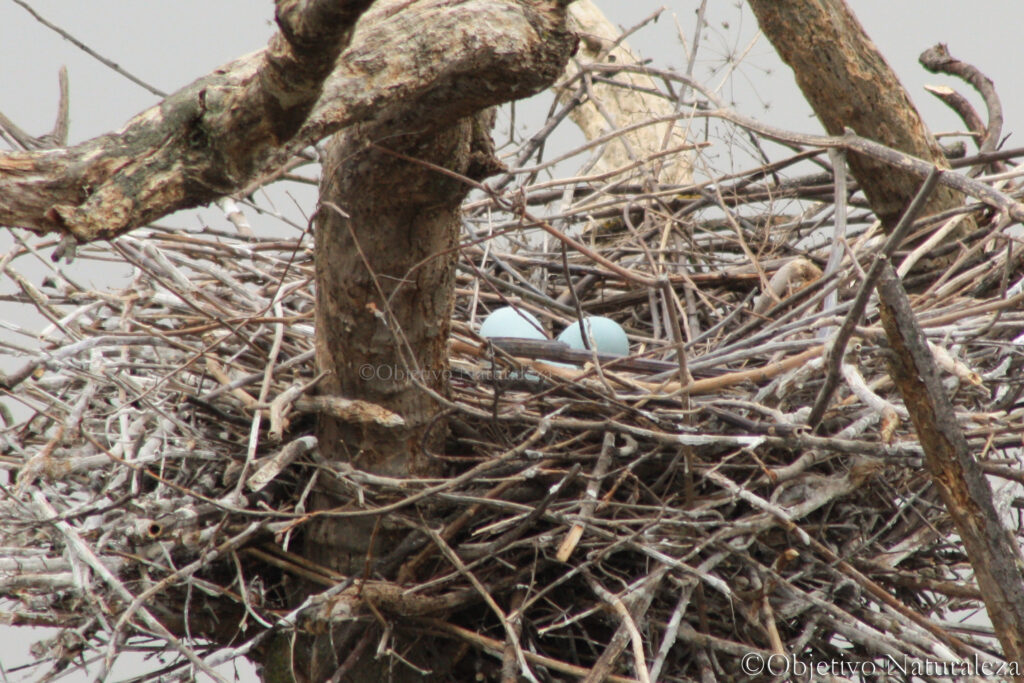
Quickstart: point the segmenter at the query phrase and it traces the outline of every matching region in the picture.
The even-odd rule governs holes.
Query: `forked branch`
[[[72,147],[42,152],[12,152],[0,157],[0,225],[24,227],[38,233],[63,232],[82,242],[114,237],[177,210],[194,207],[241,190],[286,161],[290,154],[352,124],[371,119],[394,122],[397,129],[408,131],[457,118],[504,100],[531,94],[545,87],[560,72],[574,41],[565,30],[564,9],[556,1],[527,4],[505,0],[430,1],[411,4],[394,0],[378,2],[357,28],[356,23],[371,0],[278,0],[276,14],[280,29],[264,50],[229,63],[167,97],[162,103],[134,117],[120,132],[104,135]],[[481,27],[469,45],[455,27],[468,25]]]

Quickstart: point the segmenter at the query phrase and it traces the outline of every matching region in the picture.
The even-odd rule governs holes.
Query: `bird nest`
[[[968,619],[983,608],[967,556],[924,468],[922,449],[887,369],[888,347],[873,303],[853,330],[837,387],[816,430],[804,426],[824,384],[823,350],[834,340],[884,235],[854,194],[845,237],[834,237],[831,174],[782,175],[783,162],[687,187],[552,181],[524,187],[520,199],[555,232],[573,236],[568,246],[486,195],[467,201],[450,348],[450,407],[443,479],[395,479],[322,458],[312,435],[315,378],[312,238],[260,238],[225,232],[153,229],[78,250],[77,260],[130,269],[127,285],[103,291],[83,287],[57,267],[41,282],[17,274],[18,261],[48,246],[22,242],[3,261],[17,300],[48,319],[40,350],[7,346],[24,364],[3,378],[8,398],[0,466],[12,476],[0,491],[0,586],[6,623],[60,626],[34,653],[55,672],[79,664],[106,667],[121,653],[165,651],[165,677],[187,677],[258,649],[270,634],[311,628],[318,621],[369,623],[365,638],[400,667],[417,667],[417,653],[388,649],[394,632],[417,632],[454,641],[451,675],[489,679],[511,672],[546,680],[750,679],[782,655],[844,675],[871,667],[961,661],[965,647],[990,664],[1001,661],[999,645],[985,619]],[[969,446],[987,474],[1008,524],[1013,524],[1021,475],[1022,283],[1016,227],[982,205],[966,206],[978,228],[951,246],[896,253],[895,263],[917,263],[904,277]],[[408,525],[409,538],[363,576],[340,576],[299,556],[311,481],[334,476],[353,492],[352,506]],[[616,319],[631,337],[631,356],[614,359],[541,341],[483,340],[475,333],[487,312],[508,304],[535,313],[552,337],[582,312]],[[287,587],[300,580],[322,587],[301,606],[287,604]],[[958,216],[918,222],[916,243]],[[840,246],[836,268],[826,267],[833,244]],[[178,637],[203,623],[202,639]],[[360,420],[371,407],[352,404]]]

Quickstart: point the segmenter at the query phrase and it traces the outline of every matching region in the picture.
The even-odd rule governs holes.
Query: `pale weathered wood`
[[[692,179],[692,168],[689,152],[679,152],[670,156],[656,170],[650,163],[637,168],[635,162],[644,160],[664,150],[678,148],[686,144],[686,119],[668,120],[678,109],[675,102],[655,94],[659,89],[659,83],[650,75],[631,71],[605,75],[618,84],[598,81],[589,83],[585,88],[593,98],[585,97],[568,115],[590,141],[613,131],[656,120],[660,122],[642,126],[621,134],[606,144],[590,172],[604,173],[626,168],[618,179],[634,178],[656,180],[664,184],[688,184]],[[559,100],[564,104],[572,101],[581,85],[582,72],[591,64],[618,65],[636,65],[641,61],[622,38],[620,30],[612,24],[591,0],[578,0],[569,7],[570,27],[580,35],[580,45],[577,53],[567,66],[565,74],[569,86],[558,89]]]

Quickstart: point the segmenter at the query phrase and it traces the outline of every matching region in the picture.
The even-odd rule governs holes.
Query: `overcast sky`
[[[272,2],[247,0],[178,0],[163,3],[140,0],[28,0],[36,11],[109,59],[160,90],[172,92],[224,62],[263,46],[272,31]],[[929,74],[916,64],[918,54],[938,41],[947,43],[953,55],[977,66],[994,80],[1005,109],[1004,135],[1014,133],[1007,146],[1024,146],[1024,95],[1016,74],[1023,57],[1019,32],[1024,24],[1024,3],[991,0],[969,3],[946,0],[851,0],[855,12],[903,82],[934,132],[961,128],[957,118],[922,90],[924,84],[949,84],[980,102],[964,85],[952,79]],[[57,104],[57,74],[61,64],[69,67],[71,86],[71,138],[74,143],[117,128],[136,113],[157,102],[158,98],[95,60],[41,24],[13,0],[0,0],[0,110],[29,132],[38,135],[51,129]],[[696,76],[703,79],[720,70],[728,60],[744,56],[723,93],[743,113],[790,130],[815,133],[822,130],[769,44],[763,39],[750,45],[757,32],[754,19],[742,3],[711,0]],[[598,1],[610,17],[622,26],[633,26],[662,6],[668,7],[659,22],[630,40],[634,49],[659,67],[685,65],[684,51],[677,38],[677,25],[690,41],[697,1]],[[0,629],[0,663],[8,669],[27,660],[26,646],[41,634]],[[8,237],[0,234],[0,253],[11,243]],[[78,676],[61,680],[88,680]]]

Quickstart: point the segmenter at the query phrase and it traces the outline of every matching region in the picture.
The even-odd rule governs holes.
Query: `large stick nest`
[[[707,182],[686,187],[658,185],[651,174],[559,180],[539,165],[504,179],[530,212],[602,256],[598,262],[531,228],[517,205],[478,195],[467,204],[453,327],[445,480],[390,479],[320,458],[311,435],[316,404],[301,392],[315,382],[311,238],[258,238],[214,230],[151,230],[78,250],[77,260],[125,264],[133,274],[124,286],[104,292],[84,287],[56,266],[43,282],[19,276],[18,261],[47,246],[21,243],[4,262],[15,296],[50,320],[41,350],[22,349],[23,368],[7,377],[9,404],[28,416],[6,422],[0,465],[13,475],[0,494],[0,586],[10,623],[61,626],[61,635],[41,644],[36,655],[56,669],[132,650],[178,652],[164,673],[179,676],[245,654],[269,632],[356,620],[373,625],[371,639],[389,639],[390,627],[451,638],[455,671],[469,676],[530,669],[537,678],[567,679],[594,669],[637,681],[639,665],[659,680],[691,680],[706,672],[743,679],[742,655],[784,653],[818,661],[957,660],[964,645],[985,660],[999,661],[999,646],[985,620],[962,621],[983,608],[967,558],[924,468],[921,447],[887,371],[885,338],[872,304],[848,345],[841,383],[817,432],[802,427],[822,383],[822,357],[884,237],[857,193],[852,194],[847,238],[834,238],[833,178],[824,150],[800,149],[771,166],[708,174]],[[1024,416],[1020,401],[1023,327],[1019,227],[982,205],[968,205],[978,229],[954,245],[896,257],[918,262],[905,278],[963,430],[1014,530]],[[319,477],[335,477],[352,491],[352,507],[406,524],[410,537],[360,576],[345,577],[304,561],[297,553],[310,488]],[[488,310],[511,304],[532,311],[554,336],[582,311],[614,318],[630,333],[631,358],[552,369],[526,344],[484,342],[474,333]],[[289,586],[300,580],[322,585],[326,593],[294,612],[284,604]],[[352,419],[393,419],[369,405],[351,404]],[[920,222],[914,245],[958,216]],[[749,134],[724,124],[711,149]],[[832,244],[840,245],[841,266],[823,277]],[[159,625],[181,634],[187,622],[197,640],[170,641]]]

